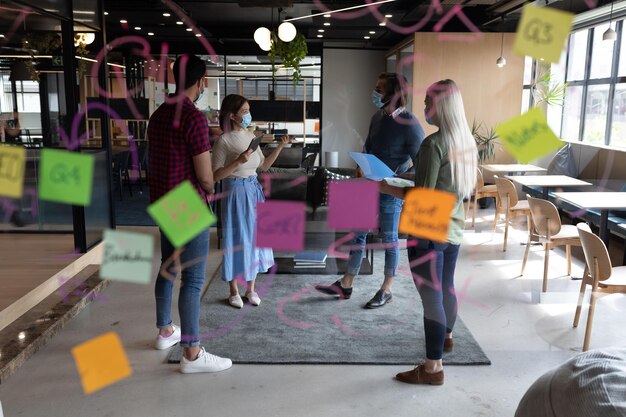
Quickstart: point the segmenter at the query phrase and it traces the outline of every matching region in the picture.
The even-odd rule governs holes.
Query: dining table
[[[521,185],[529,187],[542,187],[543,194],[543,198],[547,200],[551,188],[557,188],[555,187],[563,188],[568,187],[589,186],[593,185],[592,183],[564,175],[506,175],[505,177]]]
[[[516,173],[524,174],[529,173],[545,173],[547,169],[533,165],[529,164],[484,164],[480,166],[485,170],[498,174],[499,173],[505,173],[509,175],[512,175]]]
[[[626,210],[626,192],[607,192],[600,191],[596,192],[558,192],[552,193],[556,198],[566,202],[584,209],[600,209],[600,226],[599,233],[600,237],[608,248],[609,242],[609,237],[608,220],[609,210]]]

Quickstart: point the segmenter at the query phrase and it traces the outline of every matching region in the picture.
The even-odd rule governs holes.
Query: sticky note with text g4
[[[438,190],[425,188],[415,188],[410,190],[406,193],[404,205],[400,216],[399,231],[420,238],[428,239],[439,242],[446,242],[448,238],[448,232],[451,219],[451,214],[457,198],[454,194]]]
[[[521,163],[526,163],[546,155],[564,145],[564,144],[552,131],[548,125],[544,115],[539,108],[534,108],[521,116],[517,116],[495,127],[495,129],[501,141],[510,153]]]
[[[177,248],[183,246],[212,224],[216,222],[216,218],[209,210],[205,201],[203,201],[193,185],[188,181],[184,181],[165,195],[148,207],[147,211],[159,226],[170,241]]]
[[[154,247],[154,237],[148,234],[116,230],[104,230],[104,246],[102,263],[100,269],[100,278],[104,279],[128,282],[140,284],[148,284],[151,280],[153,276],[152,266]]]
[[[564,47],[565,42],[570,32],[574,15],[573,13],[566,12],[547,7],[538,7],[529,4],[523,8],[521,18],[518,24],[514,46],[514,53],[521,56],[530,56],[551,63],[558,63]]]
[[[85,394],[90,394],[128,377],[132,375],[132,371],[123,346],[119,337],[116,332],[109,332],[89,340],[72,348],[71,352],[77,368],[78,373],[81,379],[83,390]]]
[[[4,196],[14,198],[20,198],[23,193],[24,172],[25,168],[26,149],[20,146],[3,146],[0,146],[0,196]]]
[[[48,201],[84,206],[88,206],[91,201],[94,166],[95,160],[93,155],[54,149],[42,149],[41,154],[41,160],[39,174],[39,198]]]
[[[256,212],[255,247],[289,251],[301,251],[304,246],[305,212],[306,208],[305,202],[279,201],[267,201],[257,203]]]

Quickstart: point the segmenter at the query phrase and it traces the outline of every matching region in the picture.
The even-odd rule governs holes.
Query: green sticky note
[[[570,32],[574,15],[573,13],[566,12],[547,7],[538,7],[531,5],[526,5],[523,9],[521,18],[518,24],[514,46],[514,53],[523,56],[531,56],[539,60],[543,60],[547,62],[558,63],[567,38]]]
[[[128,282],[140,284],[148,284],[151,280],[153,276],[152,265],[154,249],[154,236],[145,234],[132,232],[113,230],[105,230],[104,235],[104,246],[102,262],[100,269],[100,278],[104,279]]]
[[[91,200],[94,166],[95,160],[93,155],[82,154],[68,151],[51,149],[42,149],[39,176],[39,197],[43,200],[77,205],[88,206]]]
[[[524,114],[513,118],[495,127],[495,129],[500,139],[507,149],[516,159],[522,163],[526,163],[543,156],[565,145],[550,129],[542,112],[539,108],[534,108]]]
[[[147,208],[147,211],[163,231],[172,244],[177,248],[182,246],[192,239],[199,233],[211,225],[216,222],[216,218],[209,210],[205,201],[202,200],[192,184],[188,181],[184,181],[161,198]]]
[[[26,149],[20,146],[0,146],[0,195],[15,198],[20,198],[23,193],[23,188],[25,164]]]

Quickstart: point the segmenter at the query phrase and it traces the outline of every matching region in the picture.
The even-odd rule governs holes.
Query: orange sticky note
[[[114,332],[108,332],[72,348],[71,352],[74,358],[78,372],[81,378],[83,389],[85,394],[90,394],[112,384],[132,375],[132,371],[119,336]]]
[[[423,238],[440,242],[446,242],[448,238],[448,231],[451,218],[451,213],[457,198],[454,194],[433,189],[421,188],[416,188],[407,192],[399,224],[399,231],[419,238]]]

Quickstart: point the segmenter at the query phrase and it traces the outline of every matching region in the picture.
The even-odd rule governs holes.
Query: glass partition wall
[[[85,251],[100,240],[104,228],[112,226],[110,163],[106,146],[96,150],[83,149],[79,140],[85,132],[85,124],[78,120],[79,129],[72,132],[72,122],[81,115],[77,81],[88,71],[97,51],[104,44],[101,32],[101,14],[97,12],[98,4],[93,0],[82,0],[78,2],[54,2],[54,7],[45,1],[17,2],[1,2],[0,7],[0,125],[2,145],[26,148],[24,191],[21,198],[0,197],[0,210],[3,220],[0,227],[1,231],[28,233],[74,233],[75,248]],[[94,155],[96,160],[92,186],[93,194],[92,203],[86,207],[40,199],[40,182],[41,154],[44,149],[58,149]]]

